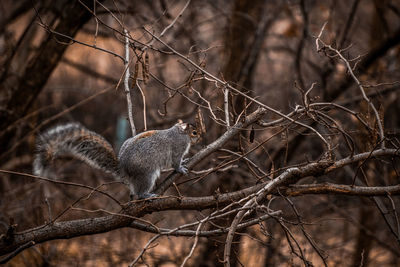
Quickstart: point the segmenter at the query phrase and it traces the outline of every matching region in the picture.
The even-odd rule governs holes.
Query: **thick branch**
[[[371,152],[367,152],[343,159],[336,162],[326,168],[327,162],[315,163],[311,163],[299,168],[292,168],[293,171],[288,170],[274,180],[233,192],[216,196],[177,198],[179,197],[162,197],[154,199],[150,202],[143,200],[132,202],[121,212],[121,215],[113,215],[96,218],[83,219],[70,221],[59,222],[49,225],[45,225],[14,234],[11,240],[0,238],[0,255],[4,255],[17,249],[32,241],[36,243],[40,243],[56,239],[67,239],[85,235],[89,235],[107,232],[124,227],[130,227],[134,220],[133,217],[140,217],[153,212],[171,210],[200,210],[217,207],[221,208],[225,205],[249,196],[253,196],[262,189],[265,192],[270,192],[284,184],[282,180],[289,182],[294,183],[303,178],[309,176],[318,175],[334,171],[346,165],[370,158],[381,156],[400,156],[400,151],[393,149],[382,149]],[[197,162],[209,154],[207,151],[202,150],[192,158],[192,163]],[[231,132],[229,131],[211,145],[206,148],[211,149],[215,146],[219,147],[217,141]],[[353,187],[353,191],[349,191],[349,195],[363,187]],[[398,194],[399,190],[394,190],[390,191],[390,187],[384,187],[394,194]],[[382,189],[377,195],[381,195],[385,189]],[[257,114],[256,112],[251,115]],[[372,193],[368,192],[367,195]]]

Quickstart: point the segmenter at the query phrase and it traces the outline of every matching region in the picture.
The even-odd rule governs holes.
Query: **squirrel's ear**
[[[180,131],[185,132],[187,130],[188,126],[188,124],[186,123],[180,122],[182,123],[176,123],[178,124],[174,125],[178,127]]]

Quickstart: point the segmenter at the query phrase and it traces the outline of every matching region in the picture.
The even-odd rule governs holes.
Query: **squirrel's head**
[[[191,144],[193,144],[197,143],[200,139],[201,136],[200,136],[198,131],[194,125],[186,123],[183,123],[180,119],[176,125],[182,133],[184,133],[190,137]]]

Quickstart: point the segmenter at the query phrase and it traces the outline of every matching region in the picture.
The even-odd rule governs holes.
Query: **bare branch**
[[[306,128],[313,132],[322,140],[326,147],[329,152],[331,150],[331,146],[321,134],[315,129],[303,123],[297,121],[287,116],[281,112],[266,105],[258,100],[247,95],[241,91],[235,88],[228,83],[223,81],[210,73],[189,58],[183,55],[145,28],[143,29],[152,36],[158,41],[168,48],[172,52],[192,65],[206,75],[211,79],[220,84],[224,87],[248,99],[262,107],[267,110],[272,112],[277,115],[286,119],[293,123]]]
[[[333,52],[344,62],[346,66],[348,71],[358,86],[361,92],[363,99],[366,101],[373,111],[376,118],[376,122],[378,126],[379,130],[380,140],[381,144],[381,148],[385,148],[385,139],[382,121],[378,112],[371,100],[370,100],[365,92],[363,85],[361,83],[356,76],[353,71],[353,67],[350,64],[349,60],[344,57],[342,53],[338,50],[332,47],[332,45],[328,45],[321,39],[326,23],[325,23],[322,28],[317,38],[316,39],[316,44],[317,50],[318,52],[324,49],[328,49]],[[324,46],[320,47],[320,42]]]

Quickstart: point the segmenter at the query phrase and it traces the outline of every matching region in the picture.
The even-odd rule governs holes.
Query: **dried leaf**
[[[144,65],[145,69],[144,74],[145,72],[146,81],[150,80],[149,79],[149,56],[147,52],[145,52]]]
[[[204,123],[204,119],[200,108],[198,108],[197,110],[196,119],[195,117],[196,124],[196,128],[201,134],[202,137],[206,132],[205,124]]]
[[[250,143],[253,143],[254,141],[255,135],[255,131],[253,126],[252,125],[252,130],[251,128],[249,139]]]
[[[137,60],[134,67],[134,71],[132,79],[132,87],[133,89],[136,85],[137,80],[139,73],[139,65]]]

